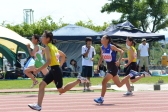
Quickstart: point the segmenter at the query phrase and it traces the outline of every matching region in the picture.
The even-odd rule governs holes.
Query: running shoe
[[[86,91],[91,91],[91,89],[89,88],[87,88]]]
[[[34,110],[35,110],[39,111],[43,108],[41,107],[37,104],[28,104],[29,107]]]
[[[135,71],[131,70],[130,73],[130,74],[134,75],[131,77],[136,76],[140,76],[141,74]]]
[[[128,91],[122,95],[128,95],[126,96],[131,95],[133,94],[131,91]]]
[[[87,89],[85,86],[83,90],[85,92]]]
[[[146,72],[142,72],[143,75],[144,73],[144,77],[151,77],[150,73]]]
[[[34,81],[31,87],[32,88],[38,84],[38,80]]]
[[[94,99],[95,102],[101,104],[105,101],[101,99],[101,97],[97,99]]]
[[[89,84],[89,80],[86,78],[80,76],[76,77],[82,82],[80,83],[88,82]]]

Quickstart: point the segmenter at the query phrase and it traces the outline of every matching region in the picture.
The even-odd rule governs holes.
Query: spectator
[[[67,67],[67,62],[66,64],[67,58],[68,57],[65,57],[65,61],[62,66],[63,73],[63,77],[70,77],[70,75],[71,69]]]
[[[15,69],[11,66],[11,65],[9,61],[8,60],[6,65],[9,67],[10,72],[11,71]]]
[[[140,57],[139,71],[140,72],[142,67],[143,67],[144,64],[145,66],[146,70],[145,68],[146,72],[148,72],[148,63],[149,49],[149,45],[150,44],[146,43],[146,39],[144,37],[142,40],[142,44],[139,45],[138,49],[138,53]]]
[[[80,72],[80,68],[77,64],[77,61],[75,61],[75,66],[76,72]],[[79,73],[78,73],[79,75],[81,74]]]
[[[92,71],[94,56],[96,53],[94,47],[92,45],[92,38],[90,37],[86,37],[85,41],[86,43],[86,45],[82,46],[82,73],[81,75],[86,78],[90,81],[90,77],[92,77],[92,72],[94,71]],[[90,91],[89,84],[90,83],[84,83],[84,91],[86,90]],[[86,87],[87,85],[87,89]]]
[[[15,64],[17,70],[20,70],[21,68],[21,64],[20,60],[22,57],[22,55],[20,54],[18,54],[17,62]]]
[[[70,62],[70,67],[72,71],[73,72],[79,72],[79,66],[77,66],[77,63],[73,58]],[[78,73],[72,73],[71,74],[72,77],[77,77],[78,75]]]

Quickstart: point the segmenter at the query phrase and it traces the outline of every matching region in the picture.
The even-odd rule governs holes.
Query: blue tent
[[[163,35],[156,34],[154,33],[144,32],[134,27],[130,22],[126,21],[126,22],[115,25],[112,25],[108,27],[105,31],[103,31],[99,32],[103,35],[108,35],[112,37],[113,39],[113,41],[121,43],[125,41],[128,36],[133,37],[137,42],[141,42],[142,37],[143,38],[147,38],[145,39],[149,42],[154,41],[164,40],[165,38],[165,36]]]
[[[69,24],[71,25],[68,25],[59,29],[55,30],[52,32],[54,36],[54,39],[58,40],[58,43],[56,43],[56,46],[67,55],[67,64],[69,68],[70,63],[69,63],[71,59],[75,59],[77,62],[78,66],[80,66],[80,70],[81,72],[82,64],[82,53],[81,55],[82,46],[85,45],[85,38],[88,37],[92,37],[92,38],[94,42],[96,41],[100,41],[102,34],[99,33],[90,29],[83,27],[75,25]]]
[[[68,25],[59,29],[55,30],[52,32],[54,37],[55,38],[53,39],[66,41],[71,40],[84,41],[87,36],[92,37],[93,41],[100,40],[100,39],[102,35],[99,33],[90,29],[83,27],[71,24],[69,25]]]

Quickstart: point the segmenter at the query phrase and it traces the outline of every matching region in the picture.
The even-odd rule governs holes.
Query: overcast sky
[[[23,9],[33,9],[34,11],[34,20],[36,21],[49,15],[53,18],[55,22],[58,22],[61,17],[63,21],[63,22],[70,23],[72,24],[76,22],[81,20],[84,21],[92,20],[95,25],[103,25],[104,22],[109,22],[113,19],[119,19],[121,15],[122,14],[116,13],[110,13],[112,14],[102,13],[100,12],[101,8],[104,4],[110,2],[107,0],[0,0],[0,23],[3,23],[1,22],[6,21],[6,23],[12,23],[16,24],[24,22],[23,21]],[[162,31],[158,32],[161,34],[167,34],[166,37],[168,37],[168,32]]]

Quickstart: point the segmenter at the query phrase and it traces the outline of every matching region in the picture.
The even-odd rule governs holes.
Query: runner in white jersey
[[[35,79],[31,72],[32,72],[36,69],[34,68],[40,68],[45,62],[43,59],[43,52],[42,48],[43,50],[42,46],[39,45],[39,36],[35,34],[35,35],[32,36],[32,42],[34,45],[34,50],[32,51],[31,52],[30,45],[27,45],[29,53],[30,53],[30,55],[34,57],[35,61],[35,65],[30,66],[25,69],[24,72],[27,76],[33,80],[33,84],[32,84],[31,88],[38,84],[38,80]],[[42,70],[43,75],[46,75],[48,73],[48,69],[46,68]]]

